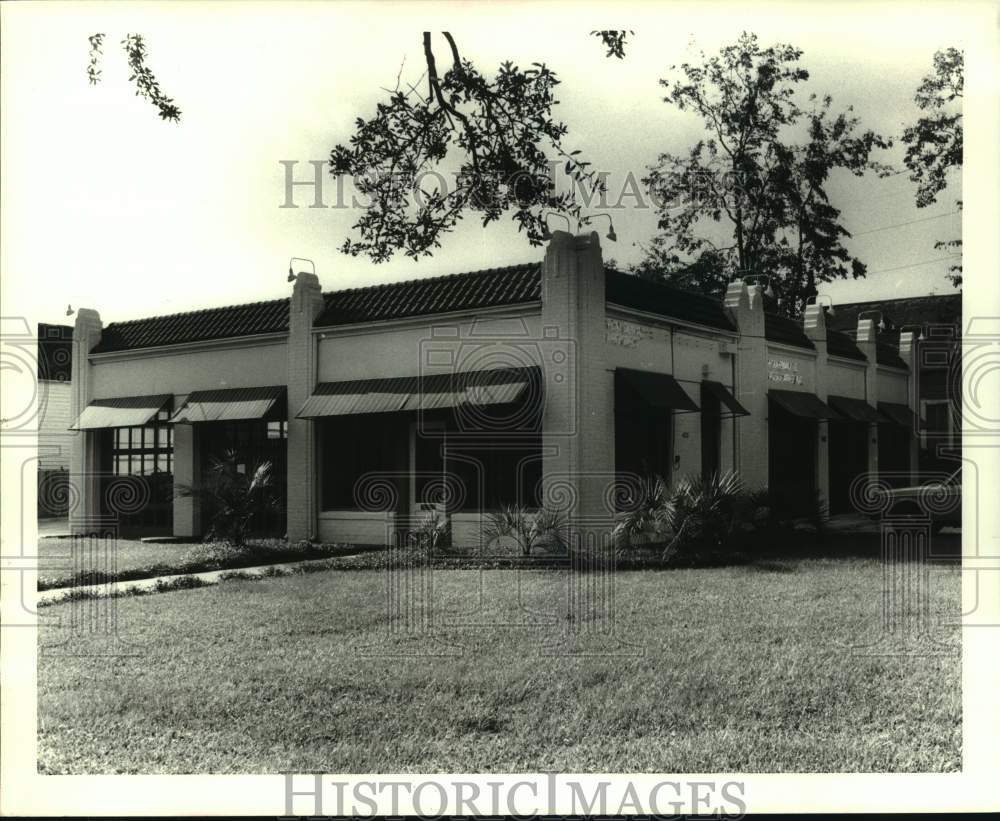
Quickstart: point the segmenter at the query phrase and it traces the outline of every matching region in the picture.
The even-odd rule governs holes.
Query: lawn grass
[[[882,637],[882,571],[877,559],[790,559],[728,568],[617,573],[613,578],[616,612],[612,637],[591,634],[599,622],[566,619],[566,574],[556,571],[435,571],[434,619],[462,623],[438,628],[436,642],[424,634],[395,639],[388,633],[384,574],[376,570],[332,571],[115,600],[119,636],[130,656],[107,658],[108,639],[101,634],[72,637],[68,632],[77,602],[46,607],[45,618],[63,621],[40,629],[38,767],[44,773],[381,772],[480,771],[698,772],[953,771],[960,769],[961,719],[959,629],[938,627],[934,643],[879,645],[893,655],[874,655],[851,647]],[[931,567],[930,600],[934,614],[959,615],[960,575],[956,567]],[[566,634],[571,623],[582,632],[573,640]],[[461,656],[431,656],[457,648]]]
[[[61,582],[67,581],[76,573],[112,572],[126,572],[159,565],[176,567],[194,545],[190,544],[146,543],[136,540],[118,539],[105,542],[97,539],[48,538],[38,540],[38,570],[39,588],[62,586]]]

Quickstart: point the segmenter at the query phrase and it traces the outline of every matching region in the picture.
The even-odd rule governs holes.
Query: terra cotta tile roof
[[[804,332],[801,322],[781,315],[765,312],[765,336],[766,340],[804,348],[813,349],[816,347]]]
[[[734,332],[735,328],[727,315],[722,303],[718,299],[701,294],[682,290],[614,270],[606,268],[605,293],[607,302],[672,318]]]
[[[877,364],[895,367],[905,369],[909,368],[906,363],[901,357],[898,348],[894,345],[882,342],[876,343],[876,360]]]
[[[541,297],[541,262],[536,262],[491,269],[324,293],[324,306],[315,322],[317,328],[538,302]],[[272,333],[287,333],[289,320],[289,298],[200,310],[157,317],[109,323],[93,353],[120,351]],[[607,302],[727,331],[735,330],[720,301],[700,294],[683,291],[607,268],[605,291]]]
[[[145,348],[279,332],[288,332],[289,298],[275,300],[200,310],[150,318],[110,323],[104,328],[100,341],[91,353],[98,353]]]
[[[828,354],[862,361],[866,361],[865,355],[858,347],[854,339],[842,332],[827,328],[827,348]]]
[[[891,330],[898,334],[899,329],[905,326],[952,325],[961,322],[962,312],[962,293],[949,293],[921,296],[838,304],[827,318],[827,326],[850,333],[856,332],[859,314],[869,311],[880,311],[887,327],[883,330]]]
[[[316,319],[315,326],[322,327],[478,309],[537,301],[541,298],[541,263],[530,263],[520,265],[351,289],[324,294],[325,308]]]

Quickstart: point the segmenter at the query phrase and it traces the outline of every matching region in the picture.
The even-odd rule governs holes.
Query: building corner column
[[[736,427],[736,449],[734,469],[738,472],[745,486],[754,490],[765,487],[769,484],[768,443],[767,348],[765,336],[765,323],[762,291],[758,285],[748,287],[744,281],[736,280],[729,284],[724,300],[724,306],[738,331],[734,393],[738,401],[750,414],[734,420]]]
[[[577,532],[593,542],[602,542],[614,527],[614,373],[607,368],[605,349],[606,327],[605,270],[599,238],[596,232],[577,236],[559,231],[552,236],[542,266],[542,338],[540,342],[545,383],[545,408],[543,418],[543,450],[542,503],[567,515],[582,527]]]
[[[806,313],[802,320],[802,329],[816,349],[816,369],[814,381],[816,395],[825,402],[829,393],[826,382],[828,362],[826,342],[826,309],[821,305],[814,304],[806,306]],[[826,419],[820,419],[816,426],[816,488],[819,492],[820,500],[825,503],[820,508],[820,518],[826,519],[830,514],[830,422]]]
[[[919,330],[905,330],[900,333],[899,352],[900,356],[907,366],[908,370],[907,387],[907,405],[910,410],[913,423],[909,445],[909,470],[911,483],[917,483],[919,470],[920,428],[922,422],[920,412],[920,388],[919,383],[920,343]]]
[[[287,537],[290,542],[315,539],[317,535],[317,458],[315,440],[315,425],[313,420],[295,418],[315,387],[317,366],[317,342],[313,333],[314,321],[324,306],[320,283],[315,274],[303,272],[297,275],[290,303],[288,350],[288,380],[287,391],[288,413],[287,462]]]
[[[174,424],[173,429],[173,477],[175,490],[173,504],[173,535],[180,537],[199,537],[202,533],[201,510],[201,499],[197,494],[187,495],[179,495],[178,491],[182,488],[195,488],[200,484],[201,474],[199,435],[198,426],[193,424]]]
[[[879,398],[878,391],[877,341],[875,323],[871,318],[859,318],[856,334],[856,345],[866,357],[865,388],[865,397],[868,404],[877,410]],[[869,425],[868,468],[870,482],[876,478],[880,469],[878,456],[879,444],[878,423],[874,422]]]
[[[804,333],[813,342],[816,352],[814,384],[816,395],[825,403],[828,397],[827,375],[828,361],[827,333],[825,307],[814,303],[806,307],[803,323]],[[816,485],[822,504],[820,508],[821,519],[826,519],[829,515],[830,493],[829,420],[819,420],[817,426],[816,457]]]
[[[70,448],[70,472],[69,481],[71,485],[69,519],[69,531],[74,534],[93,532],[100,516],[99,435],[96,431],[77,430],[72,438]],[[103,328],[103,324],[98,312],[92,309],[80,308],[76,315],[73,333],[71,372],[71,418],[74,426],[92,399],[90,352],[100,340]]]

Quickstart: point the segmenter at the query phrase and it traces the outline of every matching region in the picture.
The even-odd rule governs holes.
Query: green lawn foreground
[[[193,544],[146,543],[138,540],[117,539],[105,541],[82,539],[75,543],[73,538],[39,538],[37,547],[38,563],[38,574],[40,581],[67,582],[74,572],[86,573],[91,572],[127,571],[159,565],[174,567],[181,565],[181,559],[192,550]]]
[[[557,571],[435,570],[435,618],[475,625],[440,628],[438,639],[390,637],[383,571],[334,571],[115,600],[119,637],[131,655],[108,659],[106,635],[72,636],[73,608],[93,602],[59,604],[43,610],[48,624],[40,629],[38,769],[43,773],[382,772],[503,772],[542,771],[634,772],[955,771],[961,768],[961,698],[959,629],[945,626],[905,654],[874,655],[850,648],[882,637],[882,567],[876,559],[794,559],[727,568],[617,573],[613,578],[617,617],[612,639],[584,634],[576,643],[565,643],[565,574]],[[958,566],[931,566],[932,612],[957,619],[961,603]],[[600,655],[625,643],[639,645],[632,655]],[[553,639],[556,647],[598,654],[541,653]],[[451,646],[462,645],[462,656],[429,656]],[[903,645],[878,645],[891,654]]]

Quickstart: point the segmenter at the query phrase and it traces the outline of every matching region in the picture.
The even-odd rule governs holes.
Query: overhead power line
[[[866,275],[888,272],[927,265],[940,262],[953,261],[957,258],[961,258],[962,254],[954,254],[930,260],[921,261],[893,267],[871,271],[866,271]]]
[[[925,217],[885,226],[875,228],[860,232],[852,233],[852,237],[856,237],[914,224],[937,219],[951,215],[961,213],[958,209],[944,213]]]

